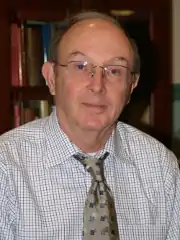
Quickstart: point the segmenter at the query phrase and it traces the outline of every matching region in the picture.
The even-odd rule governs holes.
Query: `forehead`
[[[129,41],[124,32],[119,28],[115,25],[108,21],[104,20],[96,19],[91,20],[85,20],[76,24],[70,29],[68,31],[64,36],[61,42],[59,49],[59,56],[61,60],[66,60],[71,53],[76,52],[81,52],[98,62],[101,63],[105,61],[119,56],[128,60],[131,65],[133,58],[133,54],[131,46]]]

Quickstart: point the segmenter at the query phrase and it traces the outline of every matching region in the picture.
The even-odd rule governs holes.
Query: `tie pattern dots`
[[[104,156],[98,159],[96,158],[86,158],[80,155],[73,156],[82,163],[87,171],[91,174],[92,178],[92,183],[85,202],[84,213],[84,219],[83,240],[91,240],[95,239],[102,240],[119,240],[118,226],[117,221],[115,207],[113,197],[104,177],[103,165],[105,158],[110,154],[105,152]]]

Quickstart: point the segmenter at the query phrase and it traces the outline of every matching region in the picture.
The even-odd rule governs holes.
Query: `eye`
[[[73,62],[74,68],[76,71],[81,71],[86,70],[86,64],[87,66],[86,62]]]
[[[108,69],[111,75],[117,77],[119,77],[124,75],[124,70],[126,69],[124,69],[120,66],[109,66]]]

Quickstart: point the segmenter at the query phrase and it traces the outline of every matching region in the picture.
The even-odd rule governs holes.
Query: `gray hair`
[[[124,32],[130,43],[134,53],[134,57],[133,72],[139,74],[141,65],[140,56],[138,50],[138,48],[134,39],[131,38],[125,30],[119,23],[116,19],[106,14],[94,11],[84,11],[86,12],[81,12],[65,20],[63,28],[61,27],[59,27],[55,33],[51,42],[50,50],[49,55],[49,61],[57,61],[57,57],[58,47],[63,37],[68,30],[74,25],[78,23],[86,20],[95,19],[100,19],[111,22],[111,23],[115,25]]]

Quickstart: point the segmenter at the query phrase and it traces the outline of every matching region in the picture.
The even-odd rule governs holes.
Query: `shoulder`
[[[1,164],[4,160],[8,164],[11,160],[15,161],[19,159],[20,155],[26,154],[32,152],[37,152],[38,154],[38,148],[40,152],[43,145],[44,139],[45,139],[44,128],[46,126],[49,117],[45,118],[44,118],[33,121],[23,125],[17,128],[15,128],[7,132],[0,136],[0,160]]]
[[[165,201],[169,202],[169,207],[174,201],[175,196],[179,199],[180,173],[177,159],[173,152],[167,148],[160,142],[154,138],[147,134],[133,127],[123,123],[119,122],[117,126],[117,130],[118,138],[123,147],[122,150],[125,150],[126,156],[131,164],[131,169],[133,169],[137,175],[141,182],[146,192],[147,196],[153,201],[157,200],[153,198],[161,193],[162,195],[162,202],[165,195]]]
[[[133,144],[131,145],[135,144],[137,147],[137,143],[140,143],[140,145],[139,147],[146,145],[146,147],[149,146],[157,148],[162,147],[163,147],[163,144],[153,137],[146,133],[130,125],[126,124],[122,122],[118,122],[117,126],[117,130],[119,135],[122,139],[122,140],[126,140],[128,143],[129,141]]]
[[[120,122],[118,122],[117,127],[117,131],[123,145],[123,146],[131,157],[133,158],[136,163],[137,164],[141,164],[143,158],[147,165],[152,166],[152,165],[156,166],[175,168],[173,167],[177,168],[177,159],[173,152],[166,148],[163,144],[153,137],[145,133],[134,127],[124,123]]]
[[[6,143],[17,142],[23,140],[38,140],[43,134],[43,130],[46,123],[48,119],[48,117],[46,118],[44,118],[32,121],[21,126],[13,129],[5,133],[0,136],[0,147],[1,145],[1,144]]]

